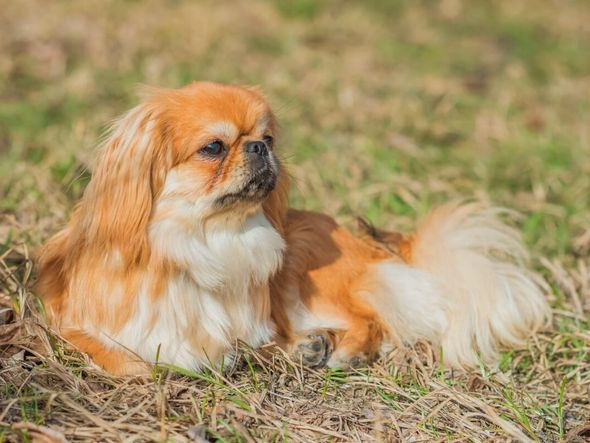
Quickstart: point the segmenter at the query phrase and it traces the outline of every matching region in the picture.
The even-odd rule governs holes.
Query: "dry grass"
[[[92,0],[81,2],[26,0],[6,3],[0,11],[0,372],[0,441],[98,441],[348,441],[560,441],[590,440],[590,164],[590,5],[582,0],[565,2],[404,1],[370,0],[365,2],[296,0],[233,2],[144,1],[126,2]],[[231,373],[183,373],[158,366],[150,378],[118,379],[107,375],[46,330],[38,301],[29,289],[34,276],[31,252],[63,223],[89,178],[93,147],[105,123],[134,103],[137,83],[177,86],[201,78],[263,85],[283,122],[282,152],[297,179],[292,204],[331,213],[348,225],[356,215],[365,215],[379,225],[409,229],[417,217],[444,200],[473,196],[515,208],[524,215],[518,222],[531,249],[534,267],[547,281],[546,293],[554,308],[553,327],[532,339],[526,349],[504,353],[500,365],[463,374],[439,366],[438,351],[423,343],[414,349],[398,349],[370,367],[351,373],[306,370],[276,350],[243,350],[243,363]]]

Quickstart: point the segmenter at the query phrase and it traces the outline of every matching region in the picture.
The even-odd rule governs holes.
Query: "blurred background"
[[[62,225],[87,182],[98,139],[112,119],[137,103],[138,84],[176,87],[200,79],[259,85],[265,90],[282,124],[279,150],[296,178],[292,204],[330,213],[350,225],[355,215],[363,215],[383,226],[405,228],[434,205],[453,198],[478,197],[520,210],[526,239],[536,253],[572,259],[587,252],[590,234],[590,2],[528,0],[503,1],[303,0],[198,1],[162,0],[130,1],[101,0],[65,1],[20,0],[3,2],[0,17],[0,244],[21,240],[34,247]]]

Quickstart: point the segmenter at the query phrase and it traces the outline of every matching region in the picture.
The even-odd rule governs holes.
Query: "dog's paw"
[[[328,330],[319,329],[303,334],[293,345],[293,355],[298,360],[300,359],[304,365],[311,367],[320,367],[325,366],[331,355],[333,350],[333,339]]]
[[[331,368],[346,370],[354,369],[365,366],[370,363],[374,359],[363,353],[359,354],[350,355],[344,350],[338,349],[329,359],[325,365]]]

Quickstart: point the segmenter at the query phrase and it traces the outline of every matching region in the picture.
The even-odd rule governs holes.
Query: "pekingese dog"
[[[526,253],[516,232],[499,221],[497,210],[477,204],[443,206],[428,216],[411,236],[379,230],[367,225],[355,236],[326,215],[288,208],[289,178],[275,154],[276,119],[258,88],[197,82],[179,89],[158,89],[116,122],[101,151],[91,180],[67,227],[50,239],[40,252],[37,291],[44,300],[51,323],[67,340],[113,374],[142,374],[155,361],[192,369],[232,361],[238,339],[256,347],[273,340],[310,366],[350,367],[365,363],[384,350],[425,339],[441,347],[445,364],[462,368],[495,361],[500,346],[516,346],[548,320],[550,311],[541,291],[524,268]]]

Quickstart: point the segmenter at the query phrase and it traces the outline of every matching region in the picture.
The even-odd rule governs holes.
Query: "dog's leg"
[[[369,363],[376,358],[381,347],[382,342],[386,332],[381,320],[376,315],[372,318],[362,317],[357,317],[350,322],[351,326],[341,337],[336,348],[326,363],[327,367],[347,369],[359,367]]]
[[[87,354],[100,366],[113,375],[146,375],[150,373],[149,365],[139,357],[123,348],[118,349],[110,348],[97,339],[82,331],[76,330],[71,330],[63,333],[64,337],[79,350]]]
[[[345,369],[358,367],[368,363],[376,357],[387,334],[386,327],[376,312],[366,306],[364,302],[358,300],[358,303],[351,304],[345,312],[341,312],[342,320],[348,326],[344,329],[319,328],[298,333],[291,342],[290,349],[293,355],[307,366],[316,367],[326,366]]]

